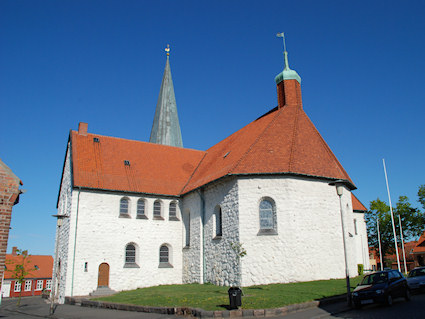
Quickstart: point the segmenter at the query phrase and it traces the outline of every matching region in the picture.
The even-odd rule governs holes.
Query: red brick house
[[[11,271],[18,264],[22,262],[22,256],[16,254],[17,247],[13,247],[12,254],[6,254],[6,269],[4,273],[4,277],[2,289],[2,297],[18,297],[21,291],[21,296],[34,296],[42,294],[43,289],[51,290],[53,262],[53,257],[45,255],[30,255],[26,260],[30,262],[24,267],[29,270],[30,270],[28,275],[22,285],[13,278],[13,274]]]
[[[4,271],[5,262],[7,247],[10,225],[11,219],[12,207],[19,202],[19,196],[22,192],[19,188],[20,185],[23,185],[22,182],[0,158],[0,280],[2,280]]]

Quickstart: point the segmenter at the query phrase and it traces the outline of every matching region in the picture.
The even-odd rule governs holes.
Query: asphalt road
[[[144,319],[149,319],[180,318],[175,316],[146,313],[111,310],[65,305],[59,305],[56,310],[55,314],[51,317],[48,316],[49,310],[49,306],[45,301],[39,297],[30,297],[26,298],[22,298],[21,307],[15,307],[16,299],[3,299],[0,309],[0,318],[21,319],[51,318],[64,319],[78,319],[82,318],[86,319],[131,319],[135,318]],[[348,309],[344,303],[331,304],[327,306],[309,309],[277,318],[294,319],[314,319],[347,318],[378,319],[405,318],[414,319],[425,318],[425,294],[413,295],[411,301],[407,302],[403,299],[395,299],[393,306],[389,307],[382,305],[370,305],[366,306],[361,309]]]

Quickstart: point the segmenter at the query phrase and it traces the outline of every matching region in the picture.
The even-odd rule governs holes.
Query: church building
[[[277,106],[205,151],[184,148],[180,128],[168,54],[149,143],[91,133],[86,123],[80,123],[77,131],[71,130],[67,145],[57,205],[61,226],[57,228],[53,283],[61,302],[68,296],[102,294],[164,284],[207,283],[242,286],[316,280],[345,277],[344,236],[346,244],[347,266],[350,276],[357,276],[358,263],[369,269],[366,226],[363,214],[367,210],[352,193],[356,186],[303,110],[300,75],[289,67],[287,54],[284,50],[284,70],[276,76]],[[338,194],[335,183],[344,187]]]

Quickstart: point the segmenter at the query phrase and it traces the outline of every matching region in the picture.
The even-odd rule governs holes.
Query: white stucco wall
[[[234,249],[232,247],[239,242],[239,213],[238,186],[236,178],[223,181],[217,182],[205,188],[204,194],[205,200],[205,257],[206,263],[205,272],[205,281],[213,283],[217,285],[232,286],[236,286],[240,285],[241,274],[240,271],[240,264]],[[222,209],[222,237],[216,237],[216,225],[214,213],[218,210],[218,205]]]
[[[54,256],[54,263],[52,279],[52,287],[55,287],[55,292],[60,302],[64,302],[66,287],[66,281],[69,271],[69,247],[70,229],[72,213],[72,195],[71,166],[69,144],[68,143],[60,191],[57,212],[58,215],[64,215],[69,217],[63,219],[63,223],[60,228],[56,227],[56,231],[55,238],[57,239],[55,243],[55,252],[57,251],[58,256]],[[58,267],[60,261],[60,267]]]
[[[247,251],[247,255],[242,259],[242,284],[246,286],[251,285],[284,282],[305,281],[345,277],[345,269],[339,199],[334,186],[329,186],[328,182],[324,181],[290,177],[270,177],[242,178],[238,180],[239,200],[240,240]],[[277,225],[277,235],[259,235],[259,203],[263,197],[272,198],[276,203]],[[351,193],[345,188],[342,198],[343,203],[347,238],[349,237],[348,232],[353,230],[351,203]],[[347,246],[350,274],[357,274],[357,266],[353,244],[353,240],[347,239]]]
[[[153,202],[159,198],[139,195],[125,195],[130,201],[130,218],[121,218],[119,214],[120,200],[124,195],[112,192],[80,190],[74,190],[73,201],[73,217],[70,222],[73,228],[70,233],[68,262],[70,270],[67,274],[66,296],[87,295],[97,289],[98,277],[98,268],[101,263],[108,263],[110,268],[109,279],[109,287],[113,290],[119,291],[163,284],[177,284],[182,283],[182,261],[181,257],[182,243],[182,227],[180,209],[176,212],[180,221],[170,221],[168,213],[169,203],[177,199],[171,198],[160,198],[162,202],[162,209],[164,220],[153,220]],[[125,268],[125,246],[130,243],[135,244],[137,253],[136,260],[139,268]],[[164,243],[171,247],[170,254],[172,268],[159,268],[159,249]],[[136,219],[137,201],[140,197],[146,200],[145,208],[148,219]],[[75,251],[75,261],[73,261],[75,226],[77,224],[77,231]],[[76,222],[77,208],[78,210],[78,222]],[[87,271],[85,271],[85,263],[87,263]]]
[[[201,214],[202,206],[201,196],[199,192],[195,191],[187,195],[181,200],[182,204],[183,226],[183,245],[185,246],[182,251],[183,256],[183,270],[182,277],[183,283],[203,283],[203,271],[202,260],[203,256],[202,243],[203,238]],[[186,245],[185,240],[186,242],[187,231],[190,231],[190,241],[189,245]],[[186,227],[188,223],[190,223],[190,227]]]
[[[353,224],[356,219],[357,230],[357,234],[354,233],[355,240],[355,244],[356,264],[363,264],[365,270],[371,269],[369,257],[367,238],[367,229],[365,220],[364,213],[360,212],[353,212]]]

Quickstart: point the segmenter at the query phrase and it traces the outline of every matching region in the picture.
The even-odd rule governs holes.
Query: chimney
[[[18,248],[16,246],[12,248],[12,254],[13,256],[17,256],[17,252]]]
[[[78,130],[78,134],[83,136],[87,136],[88,126],[88,124],[83,122],[80,122],[79,125]]]

